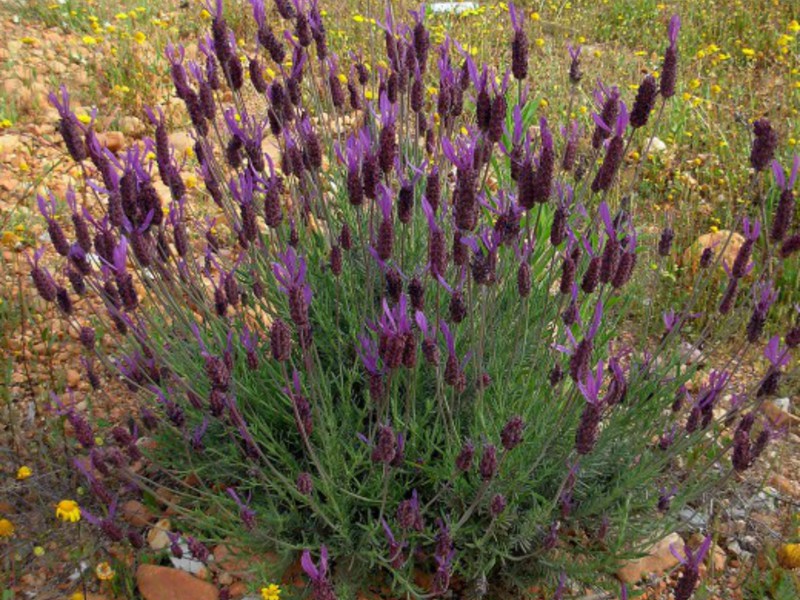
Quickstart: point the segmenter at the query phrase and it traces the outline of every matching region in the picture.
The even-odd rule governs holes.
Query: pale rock
[[[701,235],[694,244],[685,251],[682,258],[684,265],[689,267],[694,274],[699,268],[699,262],[705,248],[710,247],[713,249],[715,256],[714,263],[719,253],[723,251],[722,260],[718,263],[719,271],[723,270],[722,264],[726,264],[731,268],[736,256],[745,240],[743,236],[736,232],[732,233],[726,229]]]
[[[124,116],[119,119],[119,129],[126,135],[133,137],[137,137],[141,135],[145,132],[145,126],[141,119],[133,116]]]
[[[166,567],[151,565],[140,565],[136,572],[137,587],[144,600],[219,600],[219,591],[214,585],[197,578],[186,572]]]
[[[69,369],[66,373],[66,382],[69,388],[76,389],[80,385],[81,381],[81,374],[77,370],[73,369]]]
[[[667,146],[660,138],[653,136],[649,142],[649,152],[659,153],[666,152]]]
[[[267,137],[261,142],[262,150],[271,160],[276,171],[280,168],[281,160],[281,151],[277,142],[278,141],[271,137]]]
[[[0,155],[12,152],[20,148],[20,136],[16,134],[4,134],[0,136]]]
[[[170,146],[174,148],[176,156],[180,158],[186,155],[188,151],[194,147],[194,140],[187,131],[178,131],[169,134],[168,138]]]
[[[156,550],[162,550],[170,545],[170,541],[169,537],[166,533],[170,531],[170,521],[167,519],[162,519],[155,524],[147,533],[147,542],[151,549]]]
[[[652,573],[661,574],[671,569],[678,564],[678,560],[672,553],[670,549],[671,545],[682,549],[683,541],[677,533],[673,533],[651,546],[646,556],[627,562],[616,574],[622,582],[631,584],[637,582],[644,576]]]
[[[108,132],[102,132],[97,135],[98,140],[100,144],[112,152],[115,153],[119,152],[125,145],[125,135],[119,131],[110,131]]]

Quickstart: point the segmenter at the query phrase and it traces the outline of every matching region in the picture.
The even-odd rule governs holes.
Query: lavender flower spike
[[[772,161],[772,169],[777,187],[781,190],[779,200],[774,215],[770,235],[770,240],[774,242],[781,242],[791,228],[795,207],[795,200],[792,191],[800,169],[800,154],[795,154],[791,172],[787,181],[783,170],[780,164],[775,160]]]
[[[677,40],[681,24],[680,18],[676,13],[670,20],[668,31],[669,45],[665,53],[662,68],[660,91],[662,97],[666,99],[672,97],[675,93],[675,86],[677,78],[677,69],[678,57]]]
[[[528,65],[528,39],[524,27],[525,17],[524,12],[517,9],[513,3],[509,3],[508,8],[514,33],[512,41],[512,73],[515,79],[522,81],[527,77]]]
[[[49,94],[49,100],[58,111],[60,116],[59,126],[59,130],[63,138],[68,151],[71,157],[77,162],[82,162],[88,155],[86,144],[81,136],[82,129],[75,115],[69,108],[69,95],[67,91],[66,86],[62,84],[60,88],[61,103],[54,91]]]
[[[581,415],[579,426],[576,435],[576,451],[582,455],[588,454],[594,447],[597,440],[598,428],[602,414],[603,403],[600,393],[603,382],[604,364],[601,359],[594,374],[587,369],[585,376],[577,385],[579,390],[586,400],[586,405]]]
[[[670,546],[670,550],[675,557],[680,561],[683,566],[683,571],[675,589],[675,600],[689,600],[699,580],[699,568],[710,547],[712,541],[711,536],[706,536],[701,545],[694,551],[687,545],[684,546],[684,550],[685,558],[680,556],[674,547]]]
[[[314,563],[308,550],[304,551],[301,558],[301,565],[304,571],[311,579],[312,587],[312,597],[316,600],[335,600],[336,598],[332,585],[328,578],[328,552],[327,547],[323,545],[320,551],[320,559],[318,565]]]
[[[256,513],[248,505],[248,504],[242,501],[233,488],[227,488],[226,492],[236,503],[239,509],[239,514],[240,518],[247,529],[251,530],[255,528],[255,519]]]

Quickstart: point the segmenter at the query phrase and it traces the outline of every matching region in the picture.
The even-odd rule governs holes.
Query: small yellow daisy
[[[266,587],[261,588],[261,596],[262,600],[280,600],[281,591],[279,586],[275,584],[271,584]]]
[[[6,538],[10,537],[14,534],[15,528],[13,523],[9,520],[3,517],[0,521],[0,538]]]
[[[32,470],[28,466],[22,465],[24,466],[20,466],[16,474],[16,479],[22,481],[32,476]]]
[[[56,510],[56,517],[64,521],[75,522],[79,521],[81,517],[80,509],[76,501],[70,500],[63,500],[58,503]]]
[[[98,579],[102,581],[109,581],[113,579],[115,575],[115,572],[108,562],[104,561],[99,563],[98,563],[95,569],[95,573]]]

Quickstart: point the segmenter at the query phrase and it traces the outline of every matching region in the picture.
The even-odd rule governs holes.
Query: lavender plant
[[[142,531],[121,525],[116,515],[117,500],[169,486],[192,556],[207,561],[207,546],[224,539],[258,557],[269,551],[301,561],[314,599],[348,597],[345,590],[377,583],[418,598],[471,589],[479,595],[517,589],[536,579],[595,581],[674,526],[678,511],[756,461],[776,431],[758,415],[757,405],[776,391],[797,338],[795,327],[767,323],[777,293],[769,273],[798,250],[792,227],[797,158],[789,177],[772,161],[780,202],[770,224],[755,215],[740,215],[746,241],[728,270],[727,288],[714,289],[721,316],[688,343],[704,346],[735,327],[744,341],[706,378],[682,360],[682,348],[699,293],[717,282],[707,274],[723,261],[723,248],[708,248],[692,292],[667,315],[632,324],[630,314],[642,314],[640,263],[674,255],[671,228],[653,240],[636,232],[630,198],[637,181],[621,183],[627,148],[648,144],[646,126],[657,127],[664,104],[676,91],[679,19],[672,18],[660,82],[645,76],[629,112],[620,88],[597,82],[592,122],[537,122],[528,79],[528,41],[522,12],[510,6],[510,61],[480,65],[452,38],[433,49],[422,6],[404,25],[389,6],[376,28],[385,46],[339,56],[330,48],[317,1],[276,1],[274,15],[261,0],[251,0],[256,36],[246,48],[230,32],[219,0],[209,5],[211,29],[192,58],[180,46],[167,48],[173,82],[193,126],[200,194],[189,191],[159,110],[149,110],[155,136],[117,156],[101,147],[92,128],[74,118],[66,89],[54,96],[67,150],[83,169],[88,194],[103,211],[83,209],[70,195],[75,243],[53,217],[55,201],[40,201],[56,251],[63,256],[71,292],[33,256],[32,279],[43,299],[57,304],[79,332],[87,354],[120,375],[141,400],[141,414],[98,447],[91,426],[61,397],[54,402],[75,426],[93,468],[80,467],[99,504],[91,519],[113,538],[141,547]],[[768,122],[757,121],[751,161],[755,188],[764,188],[778,139]],[[732,376],[746,355],[761,346],[770,365],[759,381],[732,390]],[[580,48],[569,48],[564,67],[570,95],[583,91]],[[73,301],[95,305],[102,333],[75,319]],[[689,597],[703,549],[689,557],[680,592]],[[99,334],[113,331],[122,342],[112,349],[95,342]],[[202,221],[201,208],[213,202],[218,216]],[[137,468],[146,434],[148,467]],[[264,150],[269,142],[279,146],[279,162]],[[724,435],[723,423],[738,423],[732,439]],[[778,332],[764,343],[764,328]],[[155,191],[159,179],[170,197]]]

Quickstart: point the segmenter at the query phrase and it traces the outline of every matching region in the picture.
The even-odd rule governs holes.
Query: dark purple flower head
[[[312,593],[314,600],[335,600],[336,597],[328,575],[329,564],[328,563],[328,552],[327,547],[323,545],[320,550],[320,557],[318,565],[314,563],[308,550],[304,551],[301,557],[301,565],[304,571],[311,580],[312,586]]]
[[[506,424],[501,433],[501,438],[503,447],[508,452],[520,444],[522,440],[522,436],[525,424],[520,416],[514,415]]]
[[[466,440],[463,445],[455,461],[456,469],[461,472],[466,472],[470,470],[473,460],[475,452],[474,444],[470,440]]]
[[[305,259],[297,254],[296,250],[292,246],[288,246],[286,250],[278,253],[278,261],[272,264],[273,273],[280,285],[280,290],[290,296],[293,290],[300,290],[306,302],[310,304],[312,297],[311,289],[306,281],[307,267]]]
[[[311,474],[307,472],[303,472],[298,475],[296,485],[298,492],[304,496],[310,496],[313,491],[313,480]]]
[[[777,206],[774,213],[772,225],[770,233],[770,240],[774,242],[779,242],[783,240],[787,233],[791,228],[794,217],[795,207],[795,200],[792,188],[793,188],[800,170],[800,155],[795,154],[792,168],[788,181],[781,166],[776,160],[772,160],[772,168],[776,185],[780,189],[780,194]]]
[[[414,489],[410,498],[402,501],[398,507],[397,512],[397,520],[402,530],[413,530],[419,532],[424,531],[424,521],[422,515],[417,491]]]
[[[191,436],[190,443],[191,447],[196,451],[202,451],[204,448],[203,438],[208,427],[209,423],[207,417],[204,416],[203,421],[197,426],[194,429]]]
[[[249,530],[253,530],[256,524],[255,520],[256,514],[249,506],[249,498],[247,502],[242,501],[236,492],[233,488],[227,488],[226,491],[236,504],[239,510],[239,516],[245,526]]]
[[[388,465],[394,461],[397,453],[397,438],[394,431],[390,425],[386,424],[379,426],[375,441],[373,447],[371,458],[373,462],[381,463]]]
[[[789,349],[780,350],[780,336],[776,335],[771,338],[766,346],[763,354],[773,367],[780,368],[788,364],[790,358]]]
[[[514,76],[518,81],[522,81],[527,77],[528,67],[528,54],[529,48],[527,35],[524,27],[525,15],[523,11],[519,11],[512,2],[509,5],[509,12],[514,33],[511,46],[512,54],[512,72]]]
[[[503,513],[507,505],[507,500],[505,496],[501,494],[496,494],[492,497],[489,508],[491,516],[496,518]]]
[[[567,47],[570,58],[570,63],[569,76],[571,83],[575,84],[579,83],[583,76],[580,66],[580,56],[582,49],[581,45],[575,46],[568,44]]]
[[[381,523],[388,541],[389,551],[388,561],[394,569],[401,569],[407,558],[404,551],[408,544],[407,540],[401,543],[397,541],[390,527],[385,519],[381,518]]]
[[[75,436],[78,441],[85,449],[90,450],[96,445],[94,432],[85,416],[79,413],[74,406],[73,391],[69,390],[71,401],[69,406],[66,406],[56,394],[52,392],[50,394],[54,409],[57,415],[66,417],[75,432]]]
[[[773,157],[778,144],[778,139],[777,134],[767,119],[758,119],[753,124],[754,139],[752,143],[750,157],[750,163],[754,170],[758,172],[766,169]]]
[[[682,572],[675,589],[675,600],[689,600],[693,593],[699,579],[700,566],[711,545],[712,539],[710,535],[705,537],[701,544],[696,550],[692,550],[690,546],[684,545],[684,556],[681,556],[675,548],[671,545],[670,550],[675,557],[679,560],[683,567]]]
[[[674,96],[677,77],[678,52],[677,45],[677,40],[680,29],[681,23],[679,16],[675,13],[671,18],[668,28],[668,34],[669,44],[665,52],[662,68],[660,87],[660,92],[663,98],[667,99]]]
[[[62,84],[60,88],[61,102],[54,91],[49,94],[49,100],[58,111],[60,118],[59,129],[68,151],[73,160],[80,163],[87,157],[88,153],[86,144],[83,138],[84,131],[77,118],[69,107],[69,95],[67,91],[66,86]],[[92,112],[89,128],[93,123],[95,114],[96,110]]]
[[[479,473],[483,481],[490,481],[496,476],[498,467],[497,450],[493,444],[485,444],[479,465]]]

